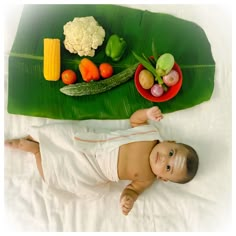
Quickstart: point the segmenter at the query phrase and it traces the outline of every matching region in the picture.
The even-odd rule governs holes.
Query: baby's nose
[[[165,162],[167,158],[167,156],[163,154],[160,156],[160,158],[161,162]]]

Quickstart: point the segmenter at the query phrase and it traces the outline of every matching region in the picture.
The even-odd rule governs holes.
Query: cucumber
[[[74,84],[67,85],[61,88],[60,87],[60,92],[70,96],[77,96],[92,95],[104,92],[109,90],[124,83],[130,79],[131,79],[138,65],[138,63],[131,66],[117,74],[114,75],[109,78],[103,80],[91,82],[82,82]]]

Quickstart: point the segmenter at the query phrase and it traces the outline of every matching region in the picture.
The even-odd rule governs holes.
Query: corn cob
[[[43,70],[44,78],[47,80],[52,81],[56,81],[60,79],[61,66],[60,49],[60,39],[44,38],[44,62],[43,66],[44,66]]]

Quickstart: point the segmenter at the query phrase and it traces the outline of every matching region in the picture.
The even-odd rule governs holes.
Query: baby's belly
[[[122,145],[119,149],[118,160],[118,176],[120,180],[135,180],[144,181],[149,180],[155,177],[150,167],[149,159],[149,155],[147,153],[151,151],[146,149],[147,145],[152,147],[148,142],[149,145],[145,142],[146,145],[143,145],[145,143],[144,142],[140,144],[142,145],[144,146],[142,150],[135,145],[135,143],[131,144]]]

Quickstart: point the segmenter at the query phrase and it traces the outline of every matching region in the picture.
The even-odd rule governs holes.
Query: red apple
[[[177,71],[173,70],[171,70],[167,75],[163,76],[163,80],[166,85],[168,86],[172,86],[176,84],[179,80],[179,75]]]

